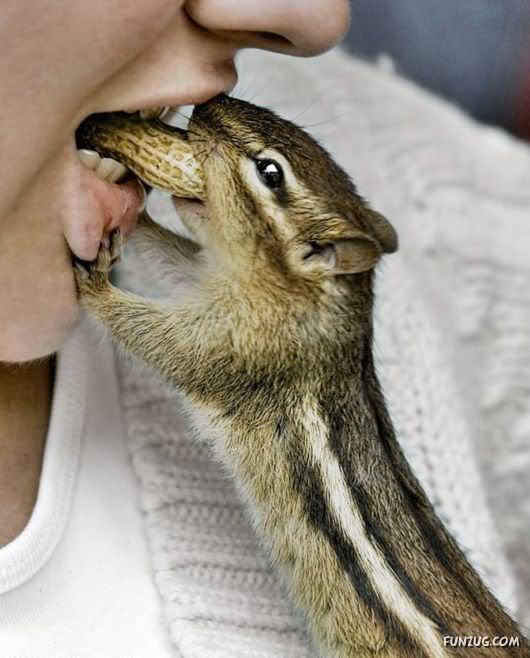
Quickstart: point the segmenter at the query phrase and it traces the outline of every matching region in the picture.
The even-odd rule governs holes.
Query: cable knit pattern
[[[376,350],[378,369],[403,448],[440,514],[479,571],[505,604],[515,610],[514,584],[506,553],[522,587],[520,614],[530,614],[530,541],[524,536],[530,520],[530,445],[530,310],[529,269],[530,154],[527,147],[497,131],[477,125],[457,110],[393,75],[335,52],[313,60],[290,60],[262,53],[248,53],[242,62],[242,79],[249,70],[262,87],[254,100],[306,125],[333,153],[375,208],[386,213],[401,234],[401,251],[385,260],[377,279]],[[184,658],[303,658],[314,655],[277,579],[267,566],[233,486],[210,458],[204,446],[192,440],[175,394],[125,358],[121,360],[122,398],[134,466],[140,480],[154,572],[178,654]],[[129,288],[146,288],[132,257],[122,269]]]

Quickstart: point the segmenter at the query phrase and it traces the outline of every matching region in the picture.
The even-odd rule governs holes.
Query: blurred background
[[[400,73],[434,92],[451,100],[482,121],[503,126],[515,134],[530,140],[530,0],[353,0],[352,5],[352,27],[344,45],[353,53],[370,60],[385,54],[390,56]]]

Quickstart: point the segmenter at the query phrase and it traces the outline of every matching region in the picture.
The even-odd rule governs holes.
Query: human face
[[[142,190],[136,181],[116,185],[100,180],[77,159],[73,132],[89,113],[199,103],[235,85],[234,55],[242,47],[257,47],[297,55],[312,55],[331,47],[346,31],[349,18],[348,0],[68,0],[40,0],[6,0],[0,29],[0,92],[3,99],[0,138],[3,165],[0,186],[0,361],[23,361],[56,352],[77,318],[78,308],[71,266],[71,252],[85,261],[95,258],[101,240],[116,226],[126,234],[133,228],[142,200]]]

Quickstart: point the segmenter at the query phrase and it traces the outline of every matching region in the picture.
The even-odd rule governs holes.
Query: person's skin
[[[95,257],[102,238],[118,225],[126,235],[133,227],[143,198],[137,182],[115,185],[101,181],[76,159],[73,131],[89,113],[197,103],[233,87],[236,80],[234,57],[239,48],[257,47],[298,55],[312,55],[328,49],[344,35],[349,23],[349,0],[98,0],[40,0],[9,0],[3,3],[0,27],[0,95],[3,103],[0,124],[0,151],[4,163],[0,184],[0,363],[0,412],[0,500],[0,545],[16,535],[26,522],[34,502],[47,423],[51,386],[51,355],[59,349],[79,316],[71,265],[71,253],[87,261]],[[41,401],[31,423],[23,424],[21,418],[36,409],[34,395]],[[12,369],[8,362],[28,362],[44,357],[43,361]]]
[[[51,359],[43,359],[26,365],[22,368],[15,364],[0,364],[0,546],[5,545],[22,531],[34,507],[40,475],[51,401],[53,372]]]

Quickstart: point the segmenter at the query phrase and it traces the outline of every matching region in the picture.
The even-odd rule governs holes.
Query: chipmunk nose
[[[233,99],[225,93],[221,93],[203,103],[196,105],[191,116],[196,119],[205,119],[210,115],[215,112],[216,109],[220,109],[227,106],[231,103],[235,102],[235,99]]]
[[[317,54],[330,48],[342,38],[349,27],[350,15],[350,6],[348,0],[263,0],[187,0],[186,11],[195,22],[212,32],[216,33],[240,47],[255,47],[302,56]]]
[[[221,93],[201,104],[195,105],[190,122],[190,126],[195,121],[197,125],[201,126],[203,130],[206,129],[211,134],[215,133],[217,135],[224,134],[223,121],[226,111],[234,100],[230,98],[227,94]]]
[[[231,100],[229,95],[225,93],[220,93],[213,98],[209,100],[198,107],[213,105],[224,105],[228,104]]]

